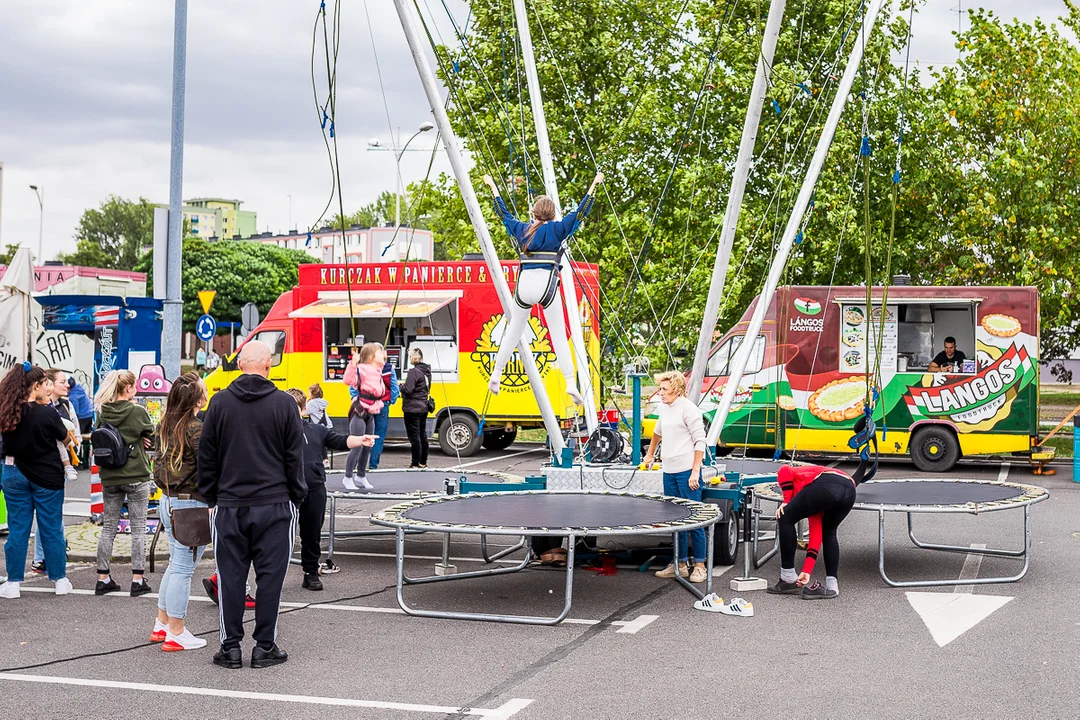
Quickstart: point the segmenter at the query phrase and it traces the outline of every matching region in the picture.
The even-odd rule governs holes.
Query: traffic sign
[[[242,322],[242,329],[246,335],[259,324],[259,314],[257,306],[253,303],[248,302],[241,308]]]
[[[214,337],[217,326],[216,321],[209,314],[205,314],[198,319],[196,326],[196,334],[199,340],[208,341]]]
[[[205,290],[197,292],[202,308],[207,315],[210,311],[210,309],[213,301],[216,295],[216,291],[212,290]]]

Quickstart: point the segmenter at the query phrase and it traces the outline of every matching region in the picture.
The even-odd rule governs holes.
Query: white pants
[[[555,353],[559,368],[565,379],[568,391],[577,389],[571,352],[564,317],[564,312],[560,288],[555,294],[550,306],[542,309],[552,347]],[[515,303],[510,307],[510,318],[505,332],[503,336],[492,372],[492,378],[500,378],[504,368],[521,340],[531,314],[531,309],[523,309]],[[517,296],[522,302],[534,305],[539,302],[547,288],[551,271],[543,268],[536,268],[523,271],[518,275]]]

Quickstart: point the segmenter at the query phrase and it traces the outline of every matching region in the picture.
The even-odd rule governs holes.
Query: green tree
[[[19,248],[19,244],[9,244],[6,245],[6,249],[0,255],[0,264],[5,265],[9,264],[12,260]]]
[[[76,249],[73,253],[59,255],[59,259],[68,264],[125,270],[130,270],[135,267],[144,251],[153,244],[153,217],[155,205],[145,198],[132,201],[111,195],[96,209],[89,209],[84,212],[75,233]]]

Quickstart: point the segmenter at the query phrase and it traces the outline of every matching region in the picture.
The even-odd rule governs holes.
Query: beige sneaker
[[[655,576],[659,578],[675,578],[675,568],[674,564],[670,564],[663,569],[655,573]],[[688,565],[680,568],[681,574],[685,577],[690,571]]]
[[[695,566],[689,576],[689,582],[694,583],[702,583],[706,581],[707,577],[706,568],[703,566]]]

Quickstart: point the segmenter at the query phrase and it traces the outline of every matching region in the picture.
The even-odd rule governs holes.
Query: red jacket
[[[834,468],[814,465],[810,466],[789,466],[785,465],[779,470],[778,477],[780,487],[782,491],[785,504],[789,503],[803,488],[810,484],[822,474],[828,472],[850,477],[845,473]],[[809,539],[803,568],[803,572],[812,574],[822,542],[821,513],[808,517],[809,531]]]

